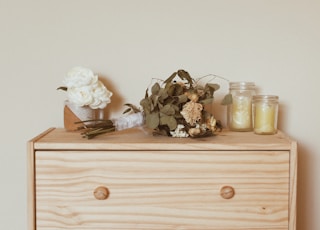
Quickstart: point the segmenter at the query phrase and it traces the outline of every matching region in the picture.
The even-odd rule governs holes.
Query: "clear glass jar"
[[[253,96],[253,120],[254,132],[257,134],[273,134],[277,133],[278,113],[278,96],[270,95],[255,95],[257,96]]]
[[[65,101],[64,106],[64,128],[68,131],[76,131],[81,124],[80,124],[76,122],[91,120],[95,120],[91,122],[86,122],[86,124],[91,124],[89,125],[95,124],[99,121],[97,120],[103,120],[104,118],[104,110],[102,109],[93,109],[88,106],[79,106],[69,102],[70,101]]]
[[[232,96],[232,103],[228,105],[227,112],[227,124],[229,129],[233,131],[252,131],[253,128],[252,123],[252,96],[255,95],[255,84],[252,82],[229,82],[229,92]]]

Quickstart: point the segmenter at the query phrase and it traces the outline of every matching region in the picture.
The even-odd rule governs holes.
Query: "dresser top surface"
[[[235,132],[227,131],[217,132],[216,135],[210,137],[196,138],[176,138],[164,136],[153,136],[151,132],[142,128],[135,128],[103,134],[94,138],[89,140],[81,137],[80,132],[68,132],[61,128],[50,128],[38,136],[29,141],[29,142],[34,150],[142,150],[140,149],[147,150],[290,150],[295,141],[293,141],[280,131],[274,135],[257,135],[252,132]]]

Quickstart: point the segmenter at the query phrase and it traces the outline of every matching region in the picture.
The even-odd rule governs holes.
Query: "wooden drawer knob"
[[[101,186],[97,187],[94,191],[94,197],[98,200],[103,200],[107,199],[109,195],[109,191],[108,188],[107,188],[103,186]]]
[[[222,198],[226,199],[230,199],[235,195],[235,191],[233,187],[229,186],[223,186],[220,191],[220,194]]]

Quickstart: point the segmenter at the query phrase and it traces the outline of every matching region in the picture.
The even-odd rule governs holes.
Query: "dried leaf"
[[[167,115],[173,115],[175,114],[175,110],[172,105],[168,104],[166,105],[161,109],[160,110],[161,113]]]
[[[160,121],[159,120],[159,112],[155,112],[147,114],[146,115],[146,123],[147,127],[148,127],[152,129],[156,129],[154,128],[158,127]]]
[[[178,105],[179,104],[184,103],[188,101],[188,99],[187,95],[183,94],[182,95],[176,96],[175,99]]]
[[[189,73],[187,71],[180,69],[182,70],[178,70],[178,76],[183,80],[187,80],[190,86],[191,87],[193,83],[193,80]]]
[[[171,81],[166,83],[164,88],[168,91],[169,91],[169,89],[173,84]]]
[[[229,94],[225,95],[225,96],[222,101],[221,104],[223,105],[227,105],[232,104],[233,100],[232,99],[232,94]]]
[[[68,88],[63,86],[62,87],[58,87],[57,90],[60,90],[67,91]]]
[[[158,94],[159,91],[161,87],[160,87],[159,83],[156,83],[152,86],[151,93],[154,95]]]
[[[170,83],[167,83],[165,87],[165,88],[167,92],[168,96],[172,96],[174,94],[175,88],[175,83],[174,85],[171,81]]]
[[[216,91],[221,87],[217,84],[209,83],[205,84],[210,88],[214,90],[215,91]]]
[[[127,103],[123,105],[130,107],[124,111],[123,114],[127,113],[131,111],[133,111],[135,113],[141,112],[139,108],[138,109],[135,105],[128,103]]]
[[[172,82],[175,77],[176,77],[177,73],[178,72],[174,72],[171,76],[170,74],[170,77],[167,78],[164,82],[164,83],[168,83]]]
[[[208,83],[206,84],[204,89],[206,98],[213,98],[214,92],[219,89],[220,86],[216,84],[215,84]]]
[[[123,113],[124,114],[129,113],[131,110],[131,108],[127,108]]]
[[[168,94],[166,90],[162,88],[159,90],[158,96],[159,94],[159,102],[160,100],[163,104],[163,102],[168,96]]]
[[[175,89],[174,94],[175,96],[180,95],[184,93],[183,90],[184,92],[183,86],[182,86],[179,84],[175,84]]]
[[[213,103],[214,99],[212,98],[209,98],[199,101],[199,103],[204,104],[209,104]]]
[[[175,116],[162,116],[160,119],[160,124],[162,125],[166,125],[168,126],[170,130],[175,130],[177,126],[177,122],[175,118],[173,117]]]
[[[179,95],[183,93],[183,88],[180,84],[174,83],[175,84],[170,84],[167,89],[167,94],[170,96],[175,96]]]
[[[148,89],[146,89],[145,96],[145,98],[148,98]]]
[[[159,96],[157,95],[151,95],[151,97],[150,97],[152,104],[150,105],[154,107],[151,107],[151,111],[155,109],[154,108],[158,105],[159,100]]]
[[[149,113],[150,113],[151,109],[151,105],[149,101],[149,98],[145,98],[141,100],[140,103],[140,104],[143,108],[144,112]]]
[[[172,104],[172,108],[174,109],[176,114],[178,113],[180,116],[180,107],[176,105]]]

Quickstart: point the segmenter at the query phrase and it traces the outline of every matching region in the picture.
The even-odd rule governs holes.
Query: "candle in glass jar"
[[[232,129],[238,129],[236,130],[247,129],[251,129],[251,98],[246,96],[236,96],[233,98],[232,107]]]
[[[227,110],[227,120],[228,128],[233,131],[252,131],[252,96],[255,95],[255,84],[252,82],[229,82],[229,92],[232,97],[232,103],[228,105]]]
[[[275,134],[277,131],[277,124],[278,102],[278,97],[276,96],[264,95],[253,96],[253,103],[254,125],[254,132],[258,134]]]

